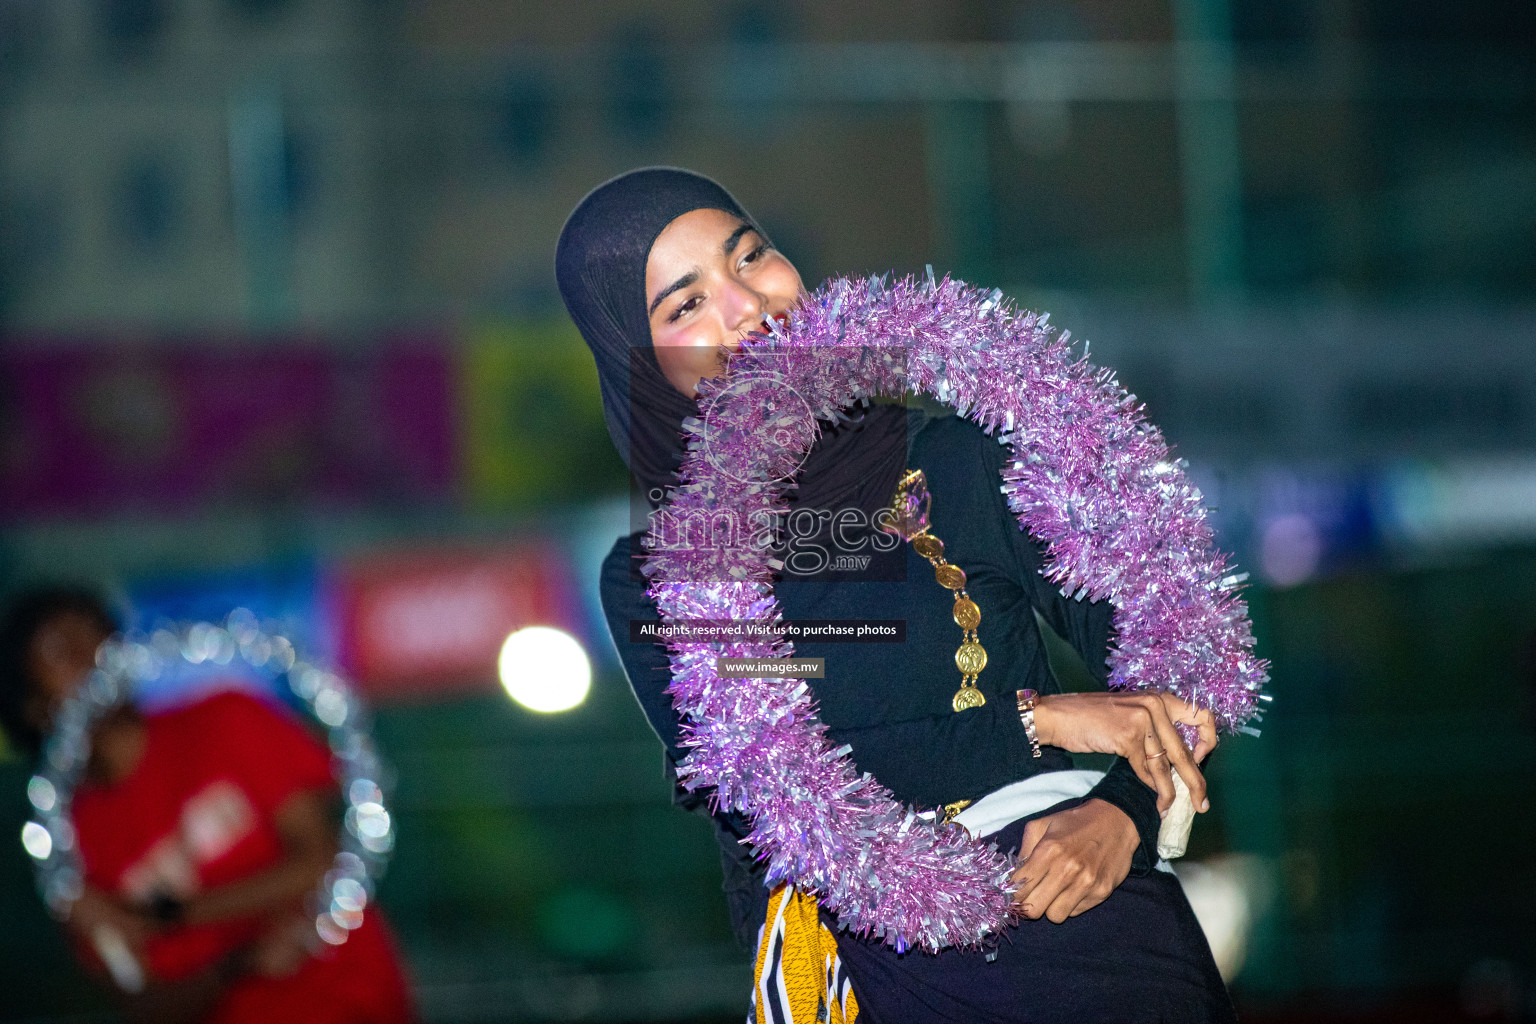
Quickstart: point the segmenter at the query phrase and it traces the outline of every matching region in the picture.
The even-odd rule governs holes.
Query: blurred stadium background
[[[671,809],[657,745],[628,693],[596,611],[595,566],[628,521],[624,474],[603,430],[589,357],[561,312],[550,265],[561,220],[586,189],[629,166],[668,162],[707,171],[735,190],[812,282],[832,273],[951,271],[1049,311],[1144,399],[1216,505],[1221,540],[1255,576],[1249,595],[1277,699],[1260,740],[1231,740],[1212,760],[1215,813],[1199,824],[1185,874],[1249,1021],[1536,1021],[1536,90],[1536,7],[1420,0],[893,0],[874,2],[363,0],[0,0],[0,590],[60,579],[102,584],[138,624],[252,608],[347,667],[376,704],[378,739],[397,769],[398,852],[383,891],[430,1022],[740,1020],[750,967],[731,942],[707,823]],[[110,1020],[40,905],[20,842],[0,841],[0,1018]],[[496,651],[513,628],[555,624],[579,638],[595,664],[591,695],[565,714],[528,712],[497,686]],[[26,764],[0,763],[3,839],[24,821]]]

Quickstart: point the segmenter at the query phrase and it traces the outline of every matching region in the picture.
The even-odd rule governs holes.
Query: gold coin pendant
[[[968,640],[957,649],[955,656],[956,664],[963,676],[974,676],[980,673],[985,667],[987,663],[987,655],[985,649],[977,642],[973,640]]]
[[[964,630],[973,630],[978,627],[981,616],[979,608],[969,597],[957,596],[953,610],[954,621]]]
[[[914,538],[911,543],[914,550],[923,557],[931,559],[941,557],[944,551],[944,545],[941,539],[928,534],[923,534]]]
[[[952,700],[952,708],[956,713],[982,706],[986,703],[985,697],[974,685],[967,683],[956,692]]]
[[[957,566],[950,564],[937,566],[935,573],[935,579],[943,586],[952,590],[959,590],[965,587],[967,578],[965,572]]]

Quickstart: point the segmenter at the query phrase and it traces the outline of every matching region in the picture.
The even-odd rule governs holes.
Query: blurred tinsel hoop
[[[93,724],[130,699],[139,685],[202,667],[212,671],[249,669],[277,685],[286,685],[327,733],[333,768],[346,807],[335,862],[309,899],[318,938],[339,946],[362,921],[364,911],[386,867],[394,842],[394,828],[385,803],[386,769],[370,736],[367,710],[342,678],[301,658],[286,637],[262,630],[251,612],[238,608],[221,624],[200,622],[111,638],[96,653],[97,670],[60,706],[54,730],[46,740],[39,770],[28,782],[27,794],[35,816],[23,826],[22,842],[35,861],[39,889],[52,914],[63,920],[83,891],[84,875],[70,811],[73,794],[89,759]]]
[[[643,570],[663,620],[782,622],[772,583],[780,563],[739,526],[775,521],[787,509],[784,493],[823,421],[860,399],[917,392],[933,395],[1009,447],[1000,486],[1020,525],[1047,546],[1044,574],[1071,597],[1111,601],[1116,637],[1108,658],[1110,686],[1168,692],[1213,713],[1220,729],[1254,733],[1268,665],[1256,656],[1240,584],[1215,546],[1199,491],[1111,371],[1092,366],[1043,315],[1013,310],[1002,297],[947,278],[935,283],[931,268],[925,280],[835,279],[798,306],[788,327],[778,323],[744,341],[724,376],[699,381],[701,416],[684,421],[686,456],[659,523],[706,523],[707,543],[651,536]],[[714,788],[716,805],[752,816],[750,842],[766,864],[769,885],[786,880],[814,893],[844,927],[902,948],[976,947],[1012,919],[1009,859],[952,824],[938,824],[904,806],[829,741],[806,682],[785,678],[720,679],[716,658],[788,658],[794,647],[779,630],[748,642],[670,642],[673,699],[690,753],[678,768],[686,788]],[[723,516],[739,525],[734,540],[716,545],[714,524]]]

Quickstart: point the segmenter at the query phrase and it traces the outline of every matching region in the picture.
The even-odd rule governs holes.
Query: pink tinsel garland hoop
[[[933,280],[837,279],[823,286],[794,312],[790,327],[746,341],[724,376],[699,382],[702,416],[684,422],[687,452],[664,511],[680,523],[728,511],[741,523],[785,509],[783,475],[814,442],[817,425],[861,397],[929,393],[975,421],[1010,449],[1000,486],[1021,525],[1047,545],[1046,576],[1073,597],[1111,600],[1117,639],[1109,654],[1110,686],[1166,691],[1213,712],[1222,730],[1254,733],[1268,665],[1256,657],[1240,584],[1215,546],[1198,491],[1114,375],[1072,355],[1067,334],[1048,328],[1046,317],[1013,310],[997,290],[986,294],[955,280]],[[1011,920],[1010,860],[953,825],[935,825],[904,806],[827,739],[806,682],[792,679],[720,679],[716,659],[789,657],[794,650],[780,630],[750,641],[669,643],[674,681],[669,688],[690,754],[678,768],[688,789],[713,787],[717,805],[752,817],[749,841],[766,864],[769,885],[784,879],[812,892],[852,931],[882,938],[898,949],[976,946]],[[644,570],[663,622],[686,620],[780,622],[771,552],[751,543],[670,545],[650,539]]]

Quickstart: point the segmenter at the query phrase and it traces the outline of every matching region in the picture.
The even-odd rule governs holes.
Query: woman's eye
[[[673,322],[695,309],[702,302],[702,298],[694,295],[681,304],[672,312],[668,318],[668,323]]]
[[[742,265],[746,265],[757,261],[768,251],[769,245],[765,242],[747,253],[742,260]]]

